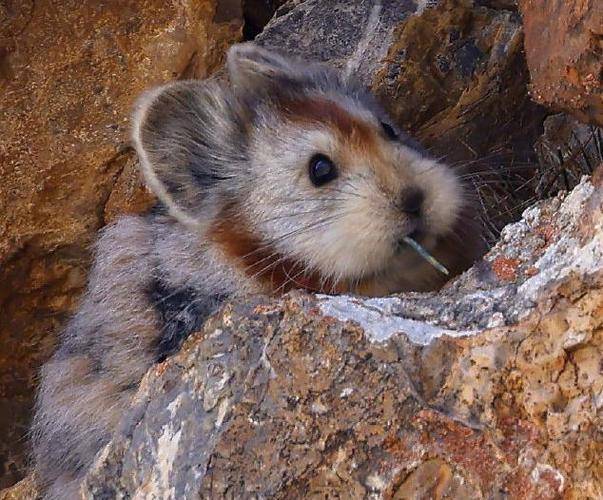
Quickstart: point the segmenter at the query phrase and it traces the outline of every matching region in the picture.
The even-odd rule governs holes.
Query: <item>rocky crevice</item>
[[[68,2],[57,13],[47,1],[0,5],[8,21],[1,26],[1,111],[7,119],[0,123],[0,279],[5,285],[0,297],[0,485],[8,485],[23,475],[26,429],[37,368],[51,351],[57,333],[85,285],[90,246],[99,227],[126,212],[143,212],[153,202],[138,178],[136,160],[127,146],[128,114],[133,98],[146,86],[181,77],[204,77],[220,67],[226,47],[241,37],[244,16],[260,44],[328,63],[355,74],[380,97],[398,124],[418,136],[429,150],[469,176],[482,204],[492,250],[470,270],[438,292],[373,299],[292,294],[280,299],[255,298],[227,305],[173,357],[149,371],[112,442],[103,450],[81,488],[86,499],[116,494],[176,497],[201,495],[262,496],[338,495],[358,497],[427,498],[439,494],[457,498],[546,498],[603,496],[600,441],[603,332],[601,182],[596,166],[601,162],[600,98],[597,9],[589,2],[558,2],[559,20],[545,16],[550,3],[503,1],[363,1],[215,2],[209,1],[118,3],[100,13],[95,2]],[[32,498],[36,487],[29,479],[0,498]],[[535,100],[569,114],[559,115],[530,101],[528,82]],[[253,22],[250,15],[276,11]],[[251,12],[260,3],[269,10]]]

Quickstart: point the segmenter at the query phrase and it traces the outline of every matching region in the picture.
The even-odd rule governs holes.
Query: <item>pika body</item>
[[[95,260],[81,305],[62,333],[58,349],[43,367],[32,432],[35,472],[47,499],[76,497],[81,479],[97,453],[106,444],[146,370],[173,352],[225,299],[251,293],[280,294],[296,288],[329,293],[377,296],[403,291],[424,291],[438,288],[446,279],[441,266],[456,274],[469,265],[477,249],[470,197],[456,172],[432,158],[394,125],[375,98],[360,84],[326,65],[306,63],[248,43],[231,47],[227,56],[228,85],[217,81],[177,81],[149,91],[140,98],[134,112],[132,137],[146,184],[159,197],[159,206],[146,215],[123,217],[103,230],[95,249]],[[439,268],[424,256],[438,260]]]

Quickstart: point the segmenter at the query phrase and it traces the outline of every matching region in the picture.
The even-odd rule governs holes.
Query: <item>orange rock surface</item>
[[[218,2],[214,0],[119,0],[108,2],[87,1],[11,0],[0,4],[0,186],[0,432],[0,487],[17,479],[21,468],[26,418],[31,402],[37,366],[51,351],[58,326],[72,309],[85,284],[91,245],[99,228],[123,212],[139,212],[154,202],[139,181],[134,155],[128,144],[129,116],[133,100],[145,87],[178,78],[206,76],[221,64],[226,47],[240,37],[242,24],[239,2]]]
[[[519,4],[524,23],[526,55],[532,81],[531,96],[538,102],[554,109],[568,112],[585,122],[603,126],[603,5],[600,0],[520,0]]]

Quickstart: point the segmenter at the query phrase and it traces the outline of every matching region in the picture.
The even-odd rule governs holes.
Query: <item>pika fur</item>
[[[139,101],[134,115],[133,138],[145,179],[164,207],[143,216],[129,216],[104,229],[96,246],[96,256],[82,304],[63,332],[58,350],[43,368],[33,427],[33,452],[36,472],[47,499],[75,497],[82,476],[112,432],[146,370],[178,348],[184,337],[199,327],[225,298],[248,293],[278,294],[294,288],[331,293],[354,293],[372,296],[407,290],[430,290],[443,284],[439,273],[399,241],[410,234],[451,270],[457,272],[469,263],[479,245],[465,189],[452,170],[434,160],[397,129],[371,95],[358,84],[326,66],[297,61],[247,43],[231,47],[226,60],[231,86],[214,81],[178,81],[147,92]]]

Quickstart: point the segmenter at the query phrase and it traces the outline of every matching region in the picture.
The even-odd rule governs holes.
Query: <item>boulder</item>
[[[437,293],[404,295],[379,299],[310,295],[299,292],[275,299],[259,298],[228,304],[198,332],[189,338],[179,353],[150,370],[110,443],[101,451],[82,486],[82,498],[297,498],[301,497],[472,498],[601,498],[603,494],[602,443],[600,439],[603,379],[603,178],[585,179],[573,190],[525,210],[522,220],[505,228],[498,244],[478,264]]]
[[[525,42],[526,56],[531,76],[531,94],[536,101],[554,109],[569,112],[584,122],[603,126],[603,11],[600,0],[519,0],[519,5],[525,28]]]
[[[143,211],[152,201],[137,177],[135,156],[128,145],[129,116],[133,100],[147,86],[182,77],[204,77],[221,64],[226,47],[240,37],[242,21],[238,1],[194,0],[166,2],[157,0],[100,2],[90,1],[9,0],[0,4],[0,178],[0,352],[0,486],[10,484],[20,476],[23,465],[24,438],[38,366],[52,351],[56,332],[74,306],[86,282],[91,246],[98,229],[121,213]]]
[[[11,487],[0,490],[0,500],[37,500],[40,496],[34,475],[31,474]]]

